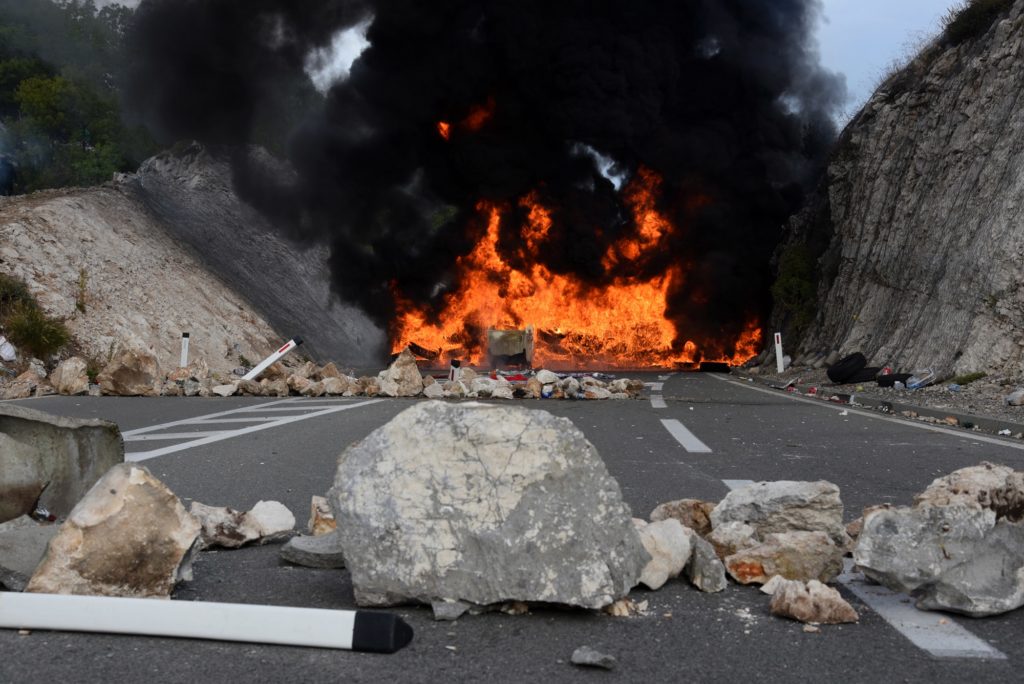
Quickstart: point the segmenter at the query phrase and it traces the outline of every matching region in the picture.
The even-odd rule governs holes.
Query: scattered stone
[[[992,508],[993,493],[1004,489],[1008,478],[1015,472],[1012,468],[987,462],[957,470],[945,476],[936,479],[920,494],[914,497],[913,507],[963,505],[975,508]]]
[[[411,397],[419,395],[424,389],[423,378],[417,365],[415,357],[409,349],[404,349],[398,356],[391,365],[382,375],[380,381],[380,393],[392,397]]]
[[[208,506],[198,502],[193,502],[190,509],[191,514],[200,522],[202,547],[207,548],[218,546],[226,548],[237,548],[245,544],[256,541],[262,544],[281,540],[291,536],[295,525],[294,515],[281,503],[274,501],[259,501],[250,511],[240,512],[230,508]]]
[[[724,565],[718,557],[713,546],[708,541],[696,535],[692,538],[693,548],[690,559],[685,568],[685,573],[688,580],[702,592],[713,593],[723,591],[727,585],[727,579]]]
[[[26,515],[13,520],[0,524],[0,586],[10,591],[23,591],[28,582],[44,555],[49,542],[58,531],[58,524],[41,524]]]
[[[360,393],[364,394],[368,397],[377,397],[381,392],[380,381],[375,377],[361,377],[358,381],[362,389]]]
[[[290,539],[281,548],[280,557],[289,562],[307,567],[318,568],[345,568],[345,557],[337,530],[323,534],[312,536],[297,536]]]
[[[216,385],[211,388],[211,392],[216,396],[225,397],[231,396],[235,394],[238,388],[238,384],[232,383],[230,384],[226,384]]]
[[[490,378],[484,377],[478,377],[473,379],[469,386],[469,392],[480,397],[490,397],[493,391],[498,388],[498,383]]]
[[[587,388],[583,395],[584,398],[590,400],[603,400],[611,398],[612,393],[607,389],[595,386]]]
[[[1006,396],[1004,400],[1008,406],[1024,406],[1024,389],[1019,389]]]
[[[104,394],[119,396],[157,396],[159,384],[162,380],[156,356],[142,346],[139,340],[124,341],[101,372],[97,376],[97,381]]]
[[[760,591],[770,596],[782,585],[793,580],[788,580],[780,575],[774,575],[765,583],[760,587]]]
[[[645,525],[639,532],[640,538],[651,559],[643,568],[639,581],[652,590],[656,590],[663,586],[668,579],[678,577],[690,559],[692,548],[692,540],[697,534],[685,527],[674,518]]]
[[[768,534],[760,545],[741,550],[725,559],[726,569],[734,579],[742,584],[765,583],[774,575],[780,575],[788,579],[807,581],[814,579],[823,582],[832,581],[842,570],[842,551],[825,532],[811,532],[800,531]]]
[[[519,601],[512,601],[514,602],[509,602],[501,606],[500,611],[502,613],[514,616],[520,616],[529,614],[529,607],[527,603]]]
[[[617,662],[613,656],[602,653],[588,646],[576,648],[571,657],[572,664],[585,667],[592,667],[610,670],[616,666]]]
[[[801,630],[805,633],[820,633],[820,627],[816,625],[812,624],[805,624]]]
[[[191,579],[191,553],[200,533],[200,523],[187,512],[177,497],[145,468],[136,464],[123,463],[112,468],[94,485],[76,506],[50,543],[46,554],[25,590],[30,592],[139,597],[168,597],[177,581]]]
[[[296,394],[300,394],[314,382],[309,378],[297,373],[293,373],[287,377],[286,382],[290,390]]]
[[[715,528],[706,538],[712,545],[718,557],[722,560],[744,549],[749,548],[758,544],[755,534],[754,528],[742,522],[735,521],[722,524]]]
[[[323,397],[326,391],[323,381],[313,381],[301,391],[301,396],[310,397]]]
[[[463,615],[472,608],[471,604],[460,601],[443,600],[445,601],[435,601],[431,603],[434,621],[454,621]]]
[[[543,386],[536,377],[532,377],[527,380],[525,391],[528,398],[535,399],[540,399]]]
[[[843,508],[837,485],[824,481],[812,482],[777,481],[755,483],[731,491],[713,510],[710,517],[713,529],[727,522],[743,522],[754,528],[756,538],[763,539],[767,534],[800,531],[822,531],[827,533],[838,546],[845,547],[847,542],[843,517]]]
[[[636,602],[628,598],[622,598],[603,608],[602,612],[613,617],[629,617],[645,615],[648,613],[648,601]]]
[[[772,614],[806,623],[827,624],[856,623],[860,618],[851,605],[842,598],[838,591],[815,580],[810,581],[805,585],[802,581],[781,580],[772,595],[770,609]]]
[[[307,528],[310,534],[315,536],[329,533],[336,529],[336,521],[327,498],[320,496],[313,496],[311,500],[311,510],[310,517]]]
[[[59,417],[13,404],[0,404],[0,523],[33,512],[37,503],[59,517],[65,517],[98,479],[112,467],[124,461],[124,445],[116,424],[100,420]]]
[[[86,361],[80,357],[72,357],[61,362],[57,367],[50,379],[54,387],[59,394],[73,396],[88,394],[89,380]]]
[[[264,389],[260,382],[253,380],[247,380],[243,378],[236,383],[237,387],[237,393],[243,396],[262,396],[264,393]]]
[[[677,520],[685,526],[691,528],[701,537],[705,537],[711,532],[712,528],[709,516],[716,504],[693,499],[682,499],[661,504],[652,511],[649,517],[652,522],[673,518]]]
[[[469,392],[468,387],[461,381],[450,382],[452,381],[444,383],[445,397],[448,398],[460,398],[466,396]]]
[[[26,371],[18,376],[8,385],[2,389],[2,394],[0,394],[0,399],[7,400],[25,399],[33,396],[40,380],[39,376],[31,371]]]
[[[264,390],[264,394],[267,396],[282,397],[288,397],[290,394],[290,390],[286,379],[280,378],[278,379],[270,380]]]
[[[530,600],[598,609],[629,593],[649,557],[632,525],[617,483],[610,476],[595,449],[569,420],[541,411],[476,403],[454,404],[433,401],[416,404],[342,453],[330,495],[359,606],[391,605],[411,601],[463,600],[477,605]]]
[[[491,392],[490,398],[495,399],[501,399],[510,400],[514,398],[512,387],[506,384],[495,387]]]
[[[429,399],[442,399],[447,393],[440,383],[434,382],[424,388],[423,392],[425,397]]]
[[[332,378],[339,379],[343,376],[333,362],[329,362],[319,370],[318,376],[323,380],[331,379]]]

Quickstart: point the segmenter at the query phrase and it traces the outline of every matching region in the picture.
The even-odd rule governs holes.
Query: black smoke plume
[[[303,65],[312,50],[326,46],[337,31],[368,21],[368,47],[353,65],[348,78],[332,86],[323,105],[290,134],[287,156],[296,173],[289,181],[267,173],[242,152],[235,155],[235,183],[242,196],[294,236],[330,244],[336,290],[384,324],[394,315],[393,292],[423,304],[436,303],[453,281],[454,260],[471,249],[482,228],[475,207],[481,199],[514,208],[531,191],[552,211],[554,226],[542,257],[548,269],[598,284],[626,275],[649,276],[674,263],[688,264],[687,281],[671,296],[670,313],[682,335],[715,354],[714,341],[731,342],[753,316],[763,320],[770,303],[770,257],[785,221],[799,206],[835,135],[831,117],[844,98],[844,82],[820,68],[811,35],[820,10],[818,0],[472,0],[365,0],[145,0],[136,14],[131,47],[135,66],[128,93],[154,132],[167,141],[186,138],[242,149],[253,139],[257,121],[268,121],[288,83],[308,78]],[[609,244],[635,230],[623,199],[587,149],[613,160],[615,173],[630,178],[646,167],[664,177],[660,208],[680,227],[669,248],[627,274],[601,265]],[[513,209],[503,214],[501,244],[514,262],[523,216]],[[492,115],[477,131],[462,122],[482,107]],[[438,121],[451,122],[450,141],[438,134]]]

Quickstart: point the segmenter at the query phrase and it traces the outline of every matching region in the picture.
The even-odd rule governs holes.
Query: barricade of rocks
[[[399,354],[389,367],[375,376],[354,377],[341,372],[333,362],[320,367],[311,361],[287,367],[279,361],[266,369],[257,380],[248,380],[230,373],[212,372],[204,361],[197,361],[189,366],[162,373],[153,354],[144,348],[123,347],[94,378],[90,378],[87,362],[78,356],[66,359],[48,376],[42,363],[36,363],[0,389],[0,399],[16,399],[55,394],[72,395],[224,397],[235,396],[285,397],[292,396],[319,397],[424,397],[430,399],[582,399],[593,400],[638,398],[645,387],[641,381],[624,378],[601,379],[592,375],[560,375],[548,370],[513,375],[511,381],[502,373],[480,374],[470,368],[460,368],[458,380],[438,379],[421,372],[412,353],[406,350]]]

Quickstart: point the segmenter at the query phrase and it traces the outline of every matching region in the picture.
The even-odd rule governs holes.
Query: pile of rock
[[[48,377],[42,362],[33,362],[28,369],[0,389],[0,399],[17,399],[55,394],[72,395],[224,397],[236,395],[274,397],[301,396],[311,397],[336,396],[458,398],[514,399],[518,398],[591,399],[637,399],[645,388],[641,381],[623,378],[606,381],[592,376],[562,377],[551,371],[541,370],[524,381],[511,382],[498,373],[491,377],[478,374],[470,368],[461,368],[458,381],[438,381],[430,375],[423,375],[417,365],[415,356],[407,350],[403,351],[389,367],[375,376],[354,377],[341,372],[333,362],[320,367],[312,361],[290,365],[278,362],[266,369],[257,380],[246,380],[230,373],[212,372],[203,360],[165,374],[159,369],[155,355],[138,344],[126,343],[120,346],[103,369],[91,379],[86,359],[74,357],[62,361]]]
[[[896,591],[910,593],[919,608],[952,611],[977,617],[1000,614],[1024,606],[1024,473],[1002,465],[983,463],[937,479],[907,507],[878,507],[865,513],[853,558],[867,577]]]

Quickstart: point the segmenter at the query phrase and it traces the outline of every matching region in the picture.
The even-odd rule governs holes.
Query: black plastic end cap
[[[297,346],[303,344],[303,341],[301,337],[295,337],[293,338],[292,338],[296,345]]]
[[[409,644],[413,637],[413,628],[398,616],[388,613],[357,611],[353,629],[352,650],[357,651],[381,653],[394,653]]]

